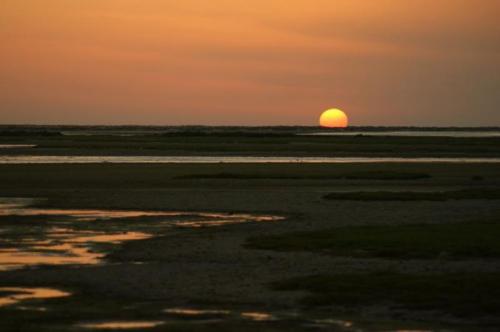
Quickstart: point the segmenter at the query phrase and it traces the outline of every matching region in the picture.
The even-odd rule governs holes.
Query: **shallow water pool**
[[[271,222],[283,220],[281,216],[251,214],[199,212],[157,211],[123,210],[75,209],[60,209],[32,207],[33,200],[18,198],[0,198],[0,231],[3,235],[0,239],[0,270],[7,270],[44,265],[85,265],[102,263],[110,246],[130,241],[144,240],[156,236],[165,234],[176,228],[192,228],[215,227],[254,222]]]

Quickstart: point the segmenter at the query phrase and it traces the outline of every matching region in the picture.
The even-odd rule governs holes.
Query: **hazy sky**
[[[353,125],[424,125],[459,126],[500,125],[500,0],[164,0],[1,0],[0,8],[0,123],[152,124],[261,125],[315,125],[322,110],[331,107],[340,108],[347,112]]]

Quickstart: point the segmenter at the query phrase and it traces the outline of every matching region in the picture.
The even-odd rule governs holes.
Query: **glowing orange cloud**
[[[250,7],[246,0],[182,0],[91,0],[79,1],[57,0],[2,0],[0,14],[0,123],[156,124],[255,125],[316,125],[316,111],[333,102],[344,106],[352,116],[351,125],[483,125],[500,124],[498,81],[500,34],[497,14],[500,10],[500,1],[482,1],[479,7],[476,2],[464,0],[375,1],[359,0],[255,0]]]

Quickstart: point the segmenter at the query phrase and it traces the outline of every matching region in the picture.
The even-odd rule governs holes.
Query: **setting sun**
[[[329,109],[322,113],[322,114],[319,121],[321,127],[334,128],[344,128],[348,126],[348,118],[346,114],[342,111],[338,109]]]

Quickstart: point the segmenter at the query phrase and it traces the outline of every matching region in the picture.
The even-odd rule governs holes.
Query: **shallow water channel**
[[[70,209],[39,208],[31,206],[32,201],[25,199],[17,199],[0,199],[0,270],[4,270],[41,265],[96,264],[101,263],[109,246],[116,245],[128,241],[141,240],[153,237],[153,234],[161,234],[173,228],[192,228],[211,227],[252,222],[270,222],[282,220],[282,217],[269,215],[217,213],[126,210]]]
[[[378,136],[401,137],[444,137],[467,138],[491,138],[500,137],[500,131],[496,130],[495,131],[481,130],[463,130],[459,131],[447,130],[401,130],[397,131],[329,131],[302,133],[298,134],[298,136]]]
[[[194,228],[211,227],[252,222],[270,222],[282,220],[280,216],[245,214],[157,211],[119,210],[41,208],[33,206],[34,200],[18,198],[0,198],[0,271],[24,268],[36,268],[43,265],[78,265],[103,264],[106,254],[115,246],[128,241],[148,239],[156,235],[162,235],[174,228],[181,227]],[[0,307],[12,305],[28,300],[70,296],[70,294],[56,289],[44,288],[4,287],[0,286]],[[102,329],[111,325],[104,324]],[[136,326],[132,322],[129,326]]]

